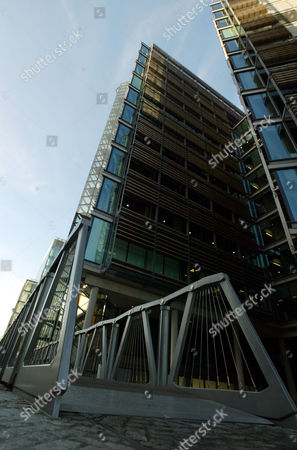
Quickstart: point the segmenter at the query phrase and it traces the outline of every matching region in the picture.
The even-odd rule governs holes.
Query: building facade
[[[66,241],[58,237],[54,238],[50,246],[45,255],[37,277],[38,280],[40,280],[45,276],[52,264],[54,260],[60,251],[63,246],[65,242]]]
[[[21,311],[23,307],[34,290],[37,284],[37,281],[34,281],[29,279],[27,280],[26,280],[20,294],[15,307],[13,308],[11,317],[8,324],[6,331],[7,331]]]
[[[296,260],[297,238],[297,58],[296,23],[297,14],[292,2],[284,1],[255,0],[250,2],[226,0],[211,3],[215,26],[247,116],[234,130],[234,137],[238,138],[248,130],[251,138],[249,143],[238,147],[237,154],[243,179],[245,191],[249,198],[249,208],[253,218],[252,225],[255,233],[267,279],[272,281],[277,293],[275,301],[276,311],[273,324],[266,330],[271,339],[267,345],[277,361],[277,352],[281,351],[279,370],[286,373],[287,382],[291,385],[291,394],[296,398],[296,368],[296,329],[297,307],[297,271]]]
[[[232,140],[231,132],[233,127],[243,116],[241,111],[197,77],[155,45],[150,48],[143,44],[139,53],[130,83],[122,85],[118,93],[108,122],[113,130],[105,144],[104,157],[100,144],[84,192],[89,192],[88,208],[84,210],[79,206],[78,213],[92,218],[92,225],[85,257],[84,279],[87,285],[94,283],[100,290],[109,295],[109,301],[113,304],[121,303],[123,310],[144,300],[143,289],[152,298],[172,291],[204,276],[223,271],[228,274],[240,298],[247,298],[248,290],[256,291],[263,282],[261,263],[258,256],[258,247],[253,234],[242,225],[251,220],[236,159],[232,156],[213,171],[208,161],[223,149],[226,144]],[[98,151],[102,161],[98,165]],[[92,175],[92,187],[88,184]]]

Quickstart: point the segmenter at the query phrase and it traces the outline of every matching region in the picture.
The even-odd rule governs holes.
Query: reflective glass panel
[[[108,178],[104,178],[104,181],[101,188],[99,199],[97,204],[97,208],[104,211],[108,213],[113,213],[116,203],[119,184]]]
[[[262,129],[261,134],[265,147],[270,159],[275,160],[280,159],[284,159],[297,156],[296,150],[295,150],[291,140],[288,135],[282,124],[270,126]]]
[[[113,255],[114,258],[124,261],[126,261],[128,245],[128,242],[121,239],[117,238],[115,242],[114,250]]]
[[[223,17],[225,15],[223,11],[218,11],[214,13],[214,17],[216,18]]]
[[[239,85],[242,90],[254,89],[263,87],[263,84],[256,72],[256,71],[252,70],[254,71],[248,71],[235,74],[239,84]]]
[[[135,71],[136,73],[142,76],[144,71],[144,67],[139,64],[136,64]]]
[[[125,105],[122,114],[121,118],[125,121],[131,124],[133,123],[133,120],[136,113],[136,110],[130,106],[126,104]]]
[[[219,28],[224,27],[230,25],[230,23],[228,19],[226,18],[222,19],[221,19],[216,22],[217,23],[217,27]]]
[[[238,36],[238,35],[235,29],[232,27],[233,28],[223,29],[225,30],[220,30],[220,33],[223,39],[229,38],[231,37]]]
[[[146,56],[149,52],[149,48],[145,47],[147,46],[142,45],[141,48],[141,52],[145,54]]]
[[[231,52],[239,50],[242,48],[240,41],[237,39],[233,39],[225,42],[224,44],[226,48],[227,52]]]
[[[136,106],[137,102],[137,101],[139,97],[139,93],[133,89],[130,88],[127,96],[127,100],[131,103],[135,104]]]
[[[165,256],[164,265],[164,275],[176,279],[180,279],[180,262],[172,258],[168,257]]]
[[[142,81],[142,79],[135,75],[133,75],[131,84],[138,89],[142,88],[141,87]]]
[[[122,124],[120,124],[118,128],[118,129],[115,140],[118,143],[124,146],[125,147],[127,147],[129,140],[130,135],[132,130],[126,126]]]
[[[139,61],[143,64],[145,65],[147,61],[147,59],[144,55],[140,54],[138,56],[138,61]]]
[[[276,111],[267,94],[253,94],[255,95],[250,95],[245,97],[252,114],[254,119],[259,119],[271,116],[274,117],[277,115]]]
[[[122,176],[124,164],[126,153],[112,146],[112,150],[111,154],[107,168],[108,171],[119,176]]]
[[[239,54],[229,56],[231,62],[234,69],[236,69],[250,66],[251,64],[251,63],[246,53],[244,56],[243,53],[239,53]]]
[[[222,9],[222,5],[221,3],[217,3],[217,4],[211,6],[212,11],[215,11],[219,9]]]
[[[85,255],[85,259],[100,264],[102,263],[108,238],[110,226],[110,223],[94,217],[89,237]]]
[[[289,169],[285,170],[277,171],[276,174],[281,190],[289,211],[290,215],[292,221],[297,221],[297,169]]]

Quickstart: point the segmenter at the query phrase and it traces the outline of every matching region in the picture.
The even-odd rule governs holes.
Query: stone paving
[[[227,423],[223,422],[213,428],[196,444],[187,443],[183,440],[188,438],[200,427],[200,423],[187,420],[165,419],[122,416],[92,416],[76,414],[65,414],[58,419],[53,419],[41,413],[36,413],[26,423],[20,416],[21,409],[25,406],[29,406],[27,402],[8,390],[0,383],[0,449],[34,449],[43,450],[52,449],[56,450],[65,449],[161,449],[228,449],[234,450],[259,449],[297,449],[297,432],[275,426]]]

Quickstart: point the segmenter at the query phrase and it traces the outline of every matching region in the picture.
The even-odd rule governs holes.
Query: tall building
[[[11,317],[8,324],[6,331],[7,331],[21,311],[23,307],[34,290],[38,282],[29,279],[27,280],[26,280],[23,286],[15,307],[13,308]]]
[[[54,260],[60,251],[63,246],[65,242],[63,239],[55,237],[52,242],[45,255],[37,277],[38,280],[42,279],[46,274],[51,266]]]
[[[292,394],[296,400],[296,369],[297,335],[296,330],[297,308],[297,268],[296,263],[297,241],[297,54],[296,28],[297,20],[296,2],[286,1],[253,0],[249,2],[244,1],[225,0],[211,3],[215,26],[247,116],[233,131],[235,139],[248,132],[250,136],[249,143],[238,147],[237,154],[253,221],[253,225],[267,279],[273,280],[273,286],[277,289],[276,310],[273,321],[267,326],[266,334],[271,340],[266,344],[277,361],[279,350],[282,356],[279,370],[286,373],[285,377],[290,385]]]
[[[47,406],[47,411],[57,416],[59,409],[75,411],[118,411],[118,396],[121,396],[122,411],[133,405],[132,413],[146,414],[143,398],[144,387],[168,389],[167,396],[153,393],[151,413],[164,414],[164,401],[170,414],[197,415],[201,399],[215,401],[259,415],[293,421],[297,410],[246,315],[226,324],[226,320],[237,305],[242,312],[240,300],[249,302],[249,296],[267,291],[271,301],[252,303],[251,316],[260,329],[273,317],[273,295],[264,283],[264,259],[258,245],[251,213],[234,150],[228,154],[227,148],[235,148],[233,140],[245,118],[242,112],[217,92],[158,47],[142,44],[129,82],[120,86],[86,183],[69,235],[59,254],[1,343],[9,348],[0,361],[0,379],[36,397],[50,388],[56,380],[66,379],[72,367],[84,374],[74,386],[69,386],[67,392]],[[18,331],[21,321],[29,323],[32,316],[36,323],[20,337]],[[234,141],[236,145],[249,146],[253,140],[248,133]],[[241,390],[249,390],[250,400],[242,401]],[[214,337],[210,337],[212,325],[219,325]],[[189,414],[189,399],[192,394],[195,400]],[[270,398],[281,400],[271,409]],[[182,413],[171,406],[181,404]]]
[[[143,293],[138,297],[145,286],[146,295],[157,296],[175,289],[199,278],[222,270],[230,275],[232,282],[241,298],[245,298],[249,290],[257,289],[262,282],[261,264],[257,256],[257,245],[253,235],[242,226],[250,217],[236,159],[231,157],[213,171],[208,162],[211,157],[219,152],[231,139],[231,129],[243,117],[242,112],[209,86],[155,45],[150,48],[143,44],[139,53],[130,85],[122,84],[119,90],[87,181],[77,213],[92,218],[92,227],[87,247],[84,277],[86,284],[95,283],[100,289],[104,286],[109,302],[123,310],[144,300]],[[134,298],[132,286],[136,289]],[[98,274],[98,265],[102,274]]]

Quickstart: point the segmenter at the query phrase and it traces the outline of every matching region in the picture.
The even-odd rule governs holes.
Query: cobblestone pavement
[[[121,416],[91,416],[75,414],[64,414],[60,419],[53,419],[41,413],[37,413],[26,422],[20,417],[21,408],[28,406],[27,402],[0,385],[0,449],[36,449],[41,450],[52,449],[56,450],[65,449],[146,449],[206,449],[277,449],[297,449],[297,432],[274,426],[261,425],[221,423],[209,431],[206,437],[202,438],[199,444],[184,443],[184,447],[179,447],[181,442],[188,438],[199,428],[200,424],[194,421]]]

